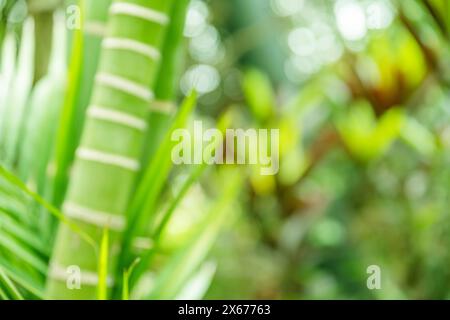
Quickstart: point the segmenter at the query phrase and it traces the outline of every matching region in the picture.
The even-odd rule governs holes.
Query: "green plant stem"
[[[52,46],[53,24],[53,11],[44,11],[40,12],[37,12],[33,14],[35,25],[35,65],[34,63],[35,69],[33,83],[36,84],[43,76],[47,74],[49,63],[51,50]]]
[[[2,21],[0,21],[0,58],[2,57],[3,45],[4,40],[6,33],[6,26],[4,22]]]
[[[125,212],[139,169],[139,165],[145,134],[137,119],[146,119],[152,92],[148,89],[155,80],[159,59],[154,59],[153,50],[161,51],[167,16],[173,1],[118,0],[114,2],[110,12],[107,35],[109,39],[121,39],[126,41],[111,41],[107,47],[103,42],[100,65],[96,77],[96,81],[81,141],[74,164],[63,211],[77,221],[81,228],[94,238],[97,243],[101,242],[102,231],[107,227],[110,232],[110,241],[108,263],[108,271],[115,270],[121,245],[121,235],[126,223]],[[65,270],[68,266],[77,265],[84,274],[91,274],[95,280],[98,268],[98,252],[78,241],[78,236],[62,224],[58,232],[50,270]],[[67,277],[60,277],[60,273],[50,271],[47,287],[47,296],[51,298],[68,299],[95,299],[98,283],[81,278],[81,289],[71,291],[66,285]],[[121,122],[110,115],[118,113],[136,121]],[[131,11],[143,14],[134,15],[123,9],[131,5],[136,9]],[[147,50],[138,50],[143,46],[152,48],[150,55],[146,54]],[[139,42],[140,46],[130,45],[129,41]],[[144,13],[150,11],[155,13],[149,16]]]
[[[58,207],[61,205],[67,188],[69,169],[74,159],[74,155],[76,147],[79,143],[84,121],[84,114],[91,97],[95,75],[98,65],[103,35],[85,30],[84,24],[88,25],[93,22],[97,25],[106,26],[107,12],[112,0],[101,0],[91,1],[79,0],[78,5],[81,10],[81,17],[82,23],[81,30],[75,29],[72,35],[72,54],[70,59],[69,78],[69,86],[62,112],[58,130],[56,137],[56,145],[53,159],[49,166],[55,169],[48,172],[54,171],[54,176],[48,177],[51,181],[46,192],[46,197],[50,200]]]
[[[177,85],[183,60],[184,49],[183,42],[183,34],[187,10],[190,0],[177,0],[174,5],[171,14],[171,23],[168,29],[163,48],[162,60],[154,88],[156,100],[167,105],[175,105],[176,94],[178,86]],[[162,112],[154,111],[150,113],[149,122],[149,129],[147,135],[147,144],[144,151],[144,163],[148,162],[149,158],[151,158],[163,137],[165,132],[168,128],[172,114],[171,112]]]
[[[0,291],[4,286],[5,290],[1,290],[6,297],[6,292],[8,292],[11,299],[18,300],[23,300],[22,296],[14,284],[11,280],[2,269],[0,266]]]

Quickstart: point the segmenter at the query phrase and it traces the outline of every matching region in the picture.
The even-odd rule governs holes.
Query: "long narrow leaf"
[[[19,258],[44,275],[47,273],[47,264],[29,248],[20,243],[16,241],[11,237],[5,234],[0,233],[0,246],[7,250],[12,254]]]
[[[163,270],[156,280],[155,285],[149,297],[151,299],[174,299],[180,292],[183,286],[186,282],[198,268],[214,243],[217,236],[230,213],[230,206],[234,201],[239,192],[241,184],[240,172],[237,171],[227,175],[229,180],[228,180],[221,196],[210,210],[210,212],[204,222],[198,227],[198,231],[188,243],[180,249],[176,255],[170,260],[168,265]]]
[[[19,291],[11,280],[3,270],[0,266],[0,287],[3,287],[8,292],[11,299],[16,300],[23,300],[23,296],[21,295]]]
[[[0,265],[8,276],[20,286],[38,298],[43,300],[44,294],[43,295],[44,290],[43,283],[41,283],[26,273],[14,266],[2,256],[0,254]]]
[[[1,165],[0,166],[0,176],[2,176],[10,182],[15,185],[25,193],[46,209],[58,219],[65,224],[75,232],[80,235],[81,238],[94,247],[96,247],[96,243],[84,232],[78,227],[78,225],[72,222],[68,219],[57,209],[52,205],[45,200],[40,196],[29,189],[23,182]]]
[[[129,224],[124,238],[125,240],[124,249],[125,255],[130,248],[132,240],[137,233],[147,226],[152,218],[154,218],[154,211],[158,197],[172,167],[171,153],[174,143],[171,139],[171,135],[174,130],[185,127],[186,123],[196,104],[197,96],[193,91],[184,101],[172,125],[170,130],[169,130],[152,162],[145,172],[144,177],[141,181],[137,189],[136,195],[132,199],[128,212],[129,216]]]
[[[99,279],[98,286],[98,300],[107,300],[107,292],[108,288],[107,284],[108,272],[109,237],[108,229],[105,229],[103,232],[102,240],[101,240],[99,256],[99,261],[98,266],[99,264],[98,275]]]
[[[140,260],[138,257],[131,265],[128,269],[124,270],[123,275],[122,294],[122,300],[129,300],[129,279],[135,267],[140,261]]]

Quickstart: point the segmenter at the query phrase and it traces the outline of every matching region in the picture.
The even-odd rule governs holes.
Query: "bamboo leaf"
[[[207,217],[202,224],[198,226],[198,230],[190,241],[185,244],[171,259],[161,272],[155,281],[155,284],[149,297],[151,299],[174,299],[180,291],[185,283],[192,275],[202,262],[214,243],[216,238],[228,216],[230,207],[239,193],[241,182],[240,172],[236,170],[233,172],[227,173],[228,181],[227,181],[222,194],[212,207]]]
[[[102,238],[100,246],[99,259],[99,264],[98,275],[99,279],[98,286],[98,300],[107,300],[107,293],[108,287],[107,283],[108,273],[108,266],[109,244],[109,232],[107,228],[103,232]]]
[[[44,297],[43,293],[44,289],[42,284],[25,272],[13,265],[4,257],[0,255],[0,265],[8,276],[20,286],[31,293],[35,296],[41,299]]]
[[[0,199],[0,211],[4,212],[24,224],[29,225],[36,225],[38,220],[35,216],[31,215],[29,212],[28,202],[24,195],[13,195],[9,194],[4,190],[0,189],[0,193],[2,196]]]
[[[157,100],[170,104],[175,100],[177,89],[177,85],[180,74],[184,48],[183,45],[183,33],[187,10],[190,0],[176,0],[173,6],[170,18],[171,22],[169,26],[166,34],[162,51],[162,59],[154,88],[155,96]],[[151,112],[148,123],[149,123],[143,158],[145,162],[153,156],[160,144],[164,136],[170,125],[172,113]]]
[[[21,224],[18,223],[8,215],[0,210],[0,233],[3,229],[14,237],[23,242],[28,246],[34,250],[47,257],[51,254],[47,244],[43,242],[39,236]]]
[[[18,167],[21,179],[28,182],[31,180],[36,187],[37,192],[44,194],[45,187],[49,165],[49,161],[54,147],[60,111],[64,101],[66,86],[66,22],[62,13],[58,12],[52,20],[52,13],[48,18],[45,13],[41,19],[50,19],[49,24],[53,25],[53,30],[52,49],[49,55],[50,57],[48,70],[48,74],[38,81],[32,91],[28,108],[28,116],[24,124],[21,150]],[[44,49],[48,52],[48,47]]]
[[[67,176],[67,171],[71,161],[71,154],[70,150],[74,150],[73,141],[71,133],[76,124],[73,120],[76,112],[75,104],[77,92],[80,81],[83,62],[83,50],[84,46],[83,29],[83,20],[85,8],[85,0],[79,0],[78,3],[81,13],[81,28],[74,31],[72,50],[70,65],[68,72],[68,86],[66,95],[60,118],[59,125],[56,136],[54,162],[55,170],[55,175],[53,179],[52,188],[48,191],[51,195],[52,202],[58,206],[62,202]]]
[[[173,141],[171,141],[171,135],[174,130],[184,127],[196,104],[197,95],[194,90],[183,102],[182,105],[151,163],[147,168],[142,179],[138,185],[136,194],[131,200],[128,212],[129,218],[129,224],[124,236],[124,242],[121,263],[128,261],[132,245],[132,240],[149,222],[153,217],[153,211],[156,204],[157,198],[169,173],[172,166],[171,157],[171,151],[173,147]],[[133,275],[133,280],[137,279],[143,271],[157,248],[152,248],[142,258],[142,262],[138,267],[135,275]],[[168,213],[167,222],[170,217],[170,210]],[[181,193],[180,198],[183,198]]]
[[[191,277],[180,291],[180,292],[175,298],[175,300],[199,300],[203,298],[210,286],[214,276],[217,267],[216,263],[212,262],[205,262],[201,267],[199,271],[197,272]]]
[[[15,37],[12,33],[8,33],[3,40],[3,45],[1,54],[2,58],[0,69],[1,67],[0,73],[3,77],[0,77],[0,146],[4,145],[6,138],[6,136],[2,134],[6,129],[7,121],[6,117],[8,104],[7,103],[7,98],[12,86],[15,72],[17,51],[17,41]],[[0,153],[0,158],[7,156]]]
[[[155,242],[157,242],[162,232],[167,225],[174,212],[189,190],[193,184],[197,181],[204,171],[207,165],[198,165],[190,174],[184,182],[182,186],[170,203],[167,210],[165,212],[161,221],[158,225],[154,233],[153,234],[153,238]]]
[[[187,179],[185,180],[180,189],[170,203],[161,220],[158,225],[152,233],[152,239],[155,245],[143,255],[141,263],[135,277],[132,278],[136,280],[141,273],[147,268],[156,251],[158,250],[160,237],[165,228],[168,224],[172,216],[179,204],[192,186],[200,177],[206,169],[208,161],[205,161],[204,163],[195,167],[191,172]],[[228,114],[226,114],[220,118],[217,126],[223,133],[230,122]],[[222,148],[223,140],[218,140],[212,153],[206,156],[211,158],[217,148]]]
[[[23,296],[21,295],[19,291],[11,280],[3,270],[0,266],[0,290],[2,286],[3,287],[5,291],[4,292],[5,296],[7,291],[12,300],[23,300]]]
[[[59,220],[66,225],[76,233],[84,240],[95,248],[97,247],[95,241],[87,234],[80,229],[78,225],[72,222],[68,219],[57,209],[37,194],[30,190],[28,188],[23,182],[1,165],[0,166],[0,176],[2,176],[7,180],[20,189],[38,203],[46,209],[52,214]]]
[[[153,212],[157,198],[167,178],[172,167],[171,155],[171,151],[175,143],[171,139],[171,135],[174,130],[185,127],[186,123],[196,104],[197,96],[193,91],[183,102],[179,112],[173,122],[171,128],[166,135],[152,162],[147,168],[144,174],[144,177],[138,186],[137,191],[131,202],[129,210],[130,227],[127,233],[128,238],[135,233],[138,228],[148,224],[149,220],[153,219]]]
[[[176,93],[176,85],[178,76],[178,72],[180,60],[180,54],[182,51],[183,32],[185,23],[187,9],[190,2],[190,0],[177,0],[173,6],[171,14],[171,23],[167,31],[162,52],[162,60],[155,87],[155,94],[158,99],[169,100],[173,99]]]
[[[22,33],[22,38],[18,58],[18,64],[15,77],[6,103],[8,104],[3,125],[4,125],[2,134],[6,136],[5,146],[6,152],[6,161],[12,164],[17,160],[17,155],[19,148],[20,138],[22,131],[22,124],[26,114],[26,108],[29,94],[31,91],[33,78],[34,60],[33,56],[34,52],[34,25],[31,18],[25,22]]]
[[[184,182],[182,186],[170,203],[166,211],[163,215],[162,219],[153,233],[153,240],[157,243],[161,234],[168,223],[174,212],[189,190],[192,185],[198,180],[204,172],[207,167],[207,163],[209,163],[209,159],[211,159],[218,148],[223,148],[223,140],[214,141],[216,144],[211,153],[206,156],[209,158],[200,165],[196,165],[188,177]],[[230,124],[230,119],[226,113],[225,115],[220,118],[218,122],[218,128],[221,132],[225,132],[226,127]]]
[[[9,299],[5,291],[0,287],[0,300],[9,300]]]
[[[16,241],[11,237],[5,234],[0,233],[0,247],[2,247],[11,253],[28,264],[36,270],[40,272],[44,275],[47,273],[47,264],[28,247],[21,244]]]
[[[129,300],[129,282],[130,276],[132,273],[136,265],[140,262],[140,258],[136,258],[129,268],[125,270],[124,269],[123,276],[122,295],[122,300]]]

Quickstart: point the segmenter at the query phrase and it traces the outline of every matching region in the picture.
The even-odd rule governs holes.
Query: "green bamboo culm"
[[[114,285],[111,273],[115,269],[121,245],[121,234],[126,225],[125,213],[134,184],[138,173],[147,124],[148,106],[154,95],[150,89],[154,83],[160,58],[163,39],[169,20],[169,14],[173,2],[166,0],[117,0],[111,4],[107,34],[102,44],[102,51],[91,103],[86,113],[86,120],[81,141],[77,151],[68,191],[63,206],[63,212],[79,224],[82,230],[100,244],[104,228],[110,230],[107,285],[110,289]],[[98,275],[98,248],[92,247],[64,225],[60,225],[55,243],[54,253],[51,262],[46,293],[48,298],[61,299],[94,299],[97,295]]]

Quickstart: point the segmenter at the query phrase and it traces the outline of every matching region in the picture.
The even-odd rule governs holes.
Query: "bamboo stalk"
[[[100,66],[96,78],[92,101],[87,113],[87,117],[81,143],[78,149],[70,184],[63,208],[66,215],[77,221],[82,229],[100,244],[103,228],[110,228],[109,271],[114,270],[116,265],[121,242],[120,236],[126,222],[124,215],[139,167],[139,162],[146,132],[135,125],[140,119],[145,119],[148,113],[148,105],[153,97],[153,92],[149,89],[154,81],[158,66],[157,57],[160,51],[166,26],[169,21],[168,15],[172,2],[167,0],[150,1],[140,0],[118,1],[114,2],[110,9],[110,19],[106,38],[103,44]],[[96,276],[98,251],[87,244],[65,226],[61,225],[57,237],[47,285],[47,296],[51,298],[66,299],[95,299],[98,279]],[[81,270],[81,289],[71,291],[66,285],[67,276],[62,272],[70,265],[77,265]],[[122,115],[123,121],[119,121],[113,115]],[[109,282],[110,288],[114,285],[111,278]]]

